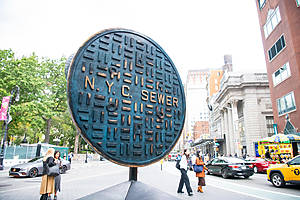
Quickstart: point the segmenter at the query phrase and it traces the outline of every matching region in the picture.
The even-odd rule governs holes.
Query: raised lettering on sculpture
[[[171,106],[178,107],[178,98],[170,96],[163,94],[158,93],[151,91],[150,92],[146,90],[142,90],[141,95],[141,99],[144,101],[148,101],[148,100],[153,103],[154,103],[158,102],[159,104],[164,105],[165,101],[167,106]]]
[[[85,79],[85,89],[87,89],[87,85],[88,83],[90,87],[93,91],[94,90],[95,80],[93,76],[92,81],[92,83],[90,80],[88,76],[86,76]]]

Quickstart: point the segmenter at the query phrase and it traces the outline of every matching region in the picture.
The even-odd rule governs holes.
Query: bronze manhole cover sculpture
[[[99,153],[109,160],[118,164],[133,167],[145,166],[161,159],[169,153],[179,139],[184,124],[185,114],[185,98],[183,86],[179,75],[172,61],[161,47],[150,38],[130,30],[120,29],[110,29],[96,34],[84,43],[75,55],[71,63],[68,76],[68,101],[74,122],[87,142]]]

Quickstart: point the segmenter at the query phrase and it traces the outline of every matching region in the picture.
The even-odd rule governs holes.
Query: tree
[[[11,106],[11,115],[13,120],[9,125],[9,136],[13,135],[22,137],[26,134],[30,142],[36,142],[41,141],[42,136],[45,135],[45,142],[49,143],[51,133],[55,134],[51,128],[53,119],[57,120],[61,117],[66,121],[61,124],[70,124],[70,117],[66,117],[67,113],[66,80],[64,74],[64,68],[66,59],[64,57],[57,60],[51,60],[47,58],[38,58],[34,53],[28,57],[16,58],[12,50],[0,50],[0,98],[10,95],[10,92],[17,84],[20,88],[20,101]],[[70,130],[73,129],[69,127]]]
[[[76,129],[72,121],[70,114],[68,110],[67,110],[64,112],[57,116],[54,116],[52,119],[51,134],[53,137],[52,136],[52,141],[56,138],[60,139],[60,145],[67,146],[71,148],[75,147],[74,146],[75,137]]]
[[[20,101],[14,103],[16,104],[11,105],[11,111],[12,121],[9,125],[9,135],[19,135],[21,136],[25,134],[31,135],[33,138],[36,136],[31,134],[33,134],[40,131],[42,127],[43,123],[38,115],[38,108],[36,104],[39,98],[39,96],[44,87],[44,81],[40,75],[43,73],[42,67],[39,62],[37,56],[34,54],[28,57],[23,57],[19,59],[15,57],[14,53],[10,50],[0,50],[0,97],[6,96],[10,96],[10,92],[17,84],[20,88]]]
[[[62,58],[59,60],[54,60],[44,59],[42,63],[44,72],[43,73],[43,78],[45,81],[45,88],[41,95],[41,99],[40,106],[43,108],[39,110],[42,117],[45,122],[46,126],[45,135],[45,142],[49,144],[50,138],[51,125],[53,117],[59,115],[67,110],[66,84],[66,80],[64,74],[64,69],[66,58]]]

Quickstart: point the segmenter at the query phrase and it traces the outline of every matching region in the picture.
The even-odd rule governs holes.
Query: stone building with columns
[[[255,143],[262,138],[272,135],[273,118],[272,107],[268,79],[266,73],[250,73],[244,74],[240,73],[226,72],[222,78],[219,92],[209,98],[209,103],[212,107],[210,114],[210,130],[211,138],[215,138],[224,141],[221,151],[225,155],[236,155],[241,156],[245,153],[255,157]]]

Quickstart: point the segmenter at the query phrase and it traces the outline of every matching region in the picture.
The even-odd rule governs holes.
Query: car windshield
[[[229,163],[245,163],[245,161],[241,159],[237,158],[225,158],[223,159]]]
[[[34,162],[42,158],[43,157],[37,157],[35,158],[34,158],[28,161],[29,162]]]

